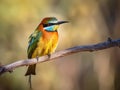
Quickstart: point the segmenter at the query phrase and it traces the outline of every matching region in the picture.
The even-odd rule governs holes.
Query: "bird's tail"
[[[33,65],[30,65],[28,68],[26,73],[25,76],[28,76],[29,74],[29,81],[28,81],[30,86],[30,90],[32,90],[32,86],[31,75],[35,75],[36,73],[35,74],[36,64]]]
[[[35,75],[36,74],[35,70],[36,68],[36,64],[31,65],[29,66],[25,75],[25,76],[30,75]]]
[[[30,90],[32,90],[32,86],[31,75],[29,75],[29,81],[28,82],[30,86]]]

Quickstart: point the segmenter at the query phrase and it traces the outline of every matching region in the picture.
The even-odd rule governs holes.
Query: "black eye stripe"
[[[43,27],[45,27],[49,26],[49,24],[43,24]]]
[[[49,23],[47,24],[43,24],[43,27],[47,27],[50,26],[58,24],[56,23]]]

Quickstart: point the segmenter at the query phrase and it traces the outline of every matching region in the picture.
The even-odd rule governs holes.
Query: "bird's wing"
[[[27,50],[28,58],[32,58],[32,55],[37,46],[37,42],[38,43],[40,38],[42,34],[42,32],[37,30],[36,30],[30,35],[29,40],[29,45]]]

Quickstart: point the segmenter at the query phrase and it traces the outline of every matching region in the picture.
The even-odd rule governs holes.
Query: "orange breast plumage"
[[[58,42],[58,32],[57,31],[55,32],[48,32],[44,30],[43,32],[42,30],[42,34],[41,39],[40,37],[38,44],[37,42],[37,47],[34,51],[32,55],[32,58],[34,58],[38,56],[42,56],[48,54],[50,54],[54,52],[57,46]]]

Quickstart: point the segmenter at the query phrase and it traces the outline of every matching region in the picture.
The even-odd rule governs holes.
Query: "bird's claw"
[[[107,40],[107,41],[111,43],[112,41],[112,40],[109,36]]]
[[[36,58],[38,63],[39,57],[37,56]]]
[[[51,54],[47,54],[48,56],[49,59],[51,56]]]

